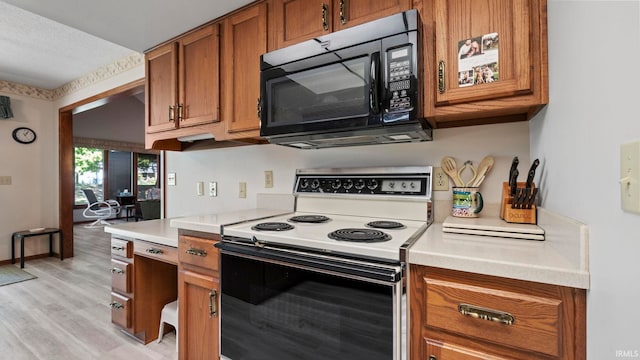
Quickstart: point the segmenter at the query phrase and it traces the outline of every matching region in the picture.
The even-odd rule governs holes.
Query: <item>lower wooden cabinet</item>
[[[219,235],[213,234],[211,239],[180,234],[178,247],[179,255],[178,293],[179,341],[179,359],[189,360],[202,359],[219,359],[219,315],[220,297],[219,266],[219,250],[213,246],[220,239]]]
[[[411,359],[441,360],[446,359],[586,359],[586,294],[584,290],[565,287],[421,266],[411,265],[410,271],[411,343]]]

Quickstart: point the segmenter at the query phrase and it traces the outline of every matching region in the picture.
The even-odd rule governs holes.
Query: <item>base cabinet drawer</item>
[[[215,271],[219,271],[219,251],[213,246],[218,242],[213,240],[199,238],[185,235],[181,235],[179,238],[178,247],[178,255],[180,263],[192,265]]]
[[[560,318],[562,304],[560,300],[476,286],[426,277],[426,326],[444,330],[468,337],[475,338],[524,350],[537,352],[553,356],[559,356],[562,326]]]
[[[507,360],[507,358],[494,356],[483,352],[473,350],[459,346],[447,344],[429,339],[425,339],[426,344],[425,351],[422,355],[421,359],[430,360]]]
[[[130,293],[134,290],[132,289],[133,269],[133,264],[131,263],[121,261],[116,259],[112,259],[111,262],[111,269],[110,269],[112,277],[112,290],[123,293]]]
[[[111,295],[111,318],[113,323],[123,328],[131,328],[131,322],[132,300],[125,296],[112,292]]]
[[[125,258],[133,258],[133,244],[131,241],[112,237],[111,242],[111,252],[112,256],[119,256]]]

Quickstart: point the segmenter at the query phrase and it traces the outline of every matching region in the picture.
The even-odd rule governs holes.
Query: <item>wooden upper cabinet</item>
[[[471,123],[446,123],[461,120],[474,120],[478,123],[487,123],[486,118],[493,118],[492,122],[500,122],[499,117],[508,117],[503,121],[526,120],[533,116],[548,100],[547,40],[546,21],[546,0],[424,0],[422,10],[425,71],[424,79],[426,117],[440,125],[453,126]],[[473,55],[469,55],[468,47],[474,49]]]
[[[236,137],[258,136],[260,121],[257,104],[260,96],[260,56],[267,51],[267,3],[259,3],[225,19],[223,53],[223,65],[224,71],[222,75],[224,86],[224,114],[223,118],[227,128],[227,136],[231,138]]]
[[[176,120],[177,88],[178,83],[177,78],[178,51],[177,43],[169,43],[154,50],[147,53],[145,70],[146,74],[145,94],[146,98],[146,132],[150,133],[175,129],[179,126]]]
[[[179,103],[177,112],[180,123],[179,127],[190,126],[220,121],[220,105],[219,76],[220,69],[219,52],[219,24],[213,24],[187,35],[179,41],[180,49]]]
[[[376,1],[361,0],[276,0],[274,10],[276,41],[276,47],[280,48],[317,37],[331,32],[340,30],[410,9],[412,7],[411,0]]]
[[[190,33],[179,39],[150,51],[146,55],[146,75],[147,133],[153,133],[219,121],[219,24],[213,24]]]

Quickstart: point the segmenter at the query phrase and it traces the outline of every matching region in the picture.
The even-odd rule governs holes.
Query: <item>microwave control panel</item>
[[[412,70],[413,68],[412,49],[410,45],[399,48],[395,48],[387,51],[387,59],[388,69],[387,67],[388,79],[389,103],[388,112],[407,111],[412,108],[411,100],[411,96],[414,90],[410,88],[412,83],[411,79],[413,75]]]

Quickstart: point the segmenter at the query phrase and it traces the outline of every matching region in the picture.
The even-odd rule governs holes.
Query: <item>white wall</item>
[[[471,160],[477,165],[485,155],[495,156],[496,164],[481,188],[487,202],[500,203],[501,183],[507,180],[511,159],[517,155],[525,165],[529,160],[529,131],[527,122],[438,130],[434,134],[434,141],[414,144],[393,144],[313,150],[299,150],[276,145],[260,145],[192,152],[167,152],[167,172],[176,172],[177,185],[167,187],[167,218],[204,213],[211,213],[256,207],[256,193],[291,193],[296,168],[423,165],[439,166],[441,158],[445,155],[453,156],[460,165],[466,160]],[[218,181],[218,197],[196,196],[196,184],[199,180],[207,184],[211,181]],[[274,188],[264,188],[264,170],[273,170]],[[241,199],[237,196],[240,181],[247,182],[247,199]],[[436,192],[435,199],[451,199],[450,192]]]
[[[0,119],[0,176],[12,176],[12,185],[0,185],[0,247],[0,260],[11,259],[11,234],[16,231],[39,227],[57,227],[58,221],[57,215],[58,173],[56,165],[57,161],[57,135],[57,124],[50,122],[53,107],[50,101],[7,93],[0,94],[10,97],[14,117],[9,119]],[[38,238],[31,238],[25,241],[25,256],[48,253],[48,236]],[[35,130],[37,137],[33,144],[19,144],[12,139],[12,131],[18,127],[28,127]],[[19,243],[16,241],[16,256],[19,256]]]
[[[623,143],[640,140],[640,123],[638,119],[638,107],[640,100],[637,77],[640,54],[640,7],[638,1],[570,1],[548,0],[550,92],[550,104],[546,109],[546,113],[531,121],[531,158],[539,157],[544,165],[543,184],[545,191],[543,205],[552,210],[572,217],[589,225],[590,231],[590,259],[591,289],[587,295],[588,355],[590,359],[616,359],[616,351],[630,351],[634,357],[640,357],[640,284],[640,215],[622,212],[620,203],[619,181],[619,146]]]

